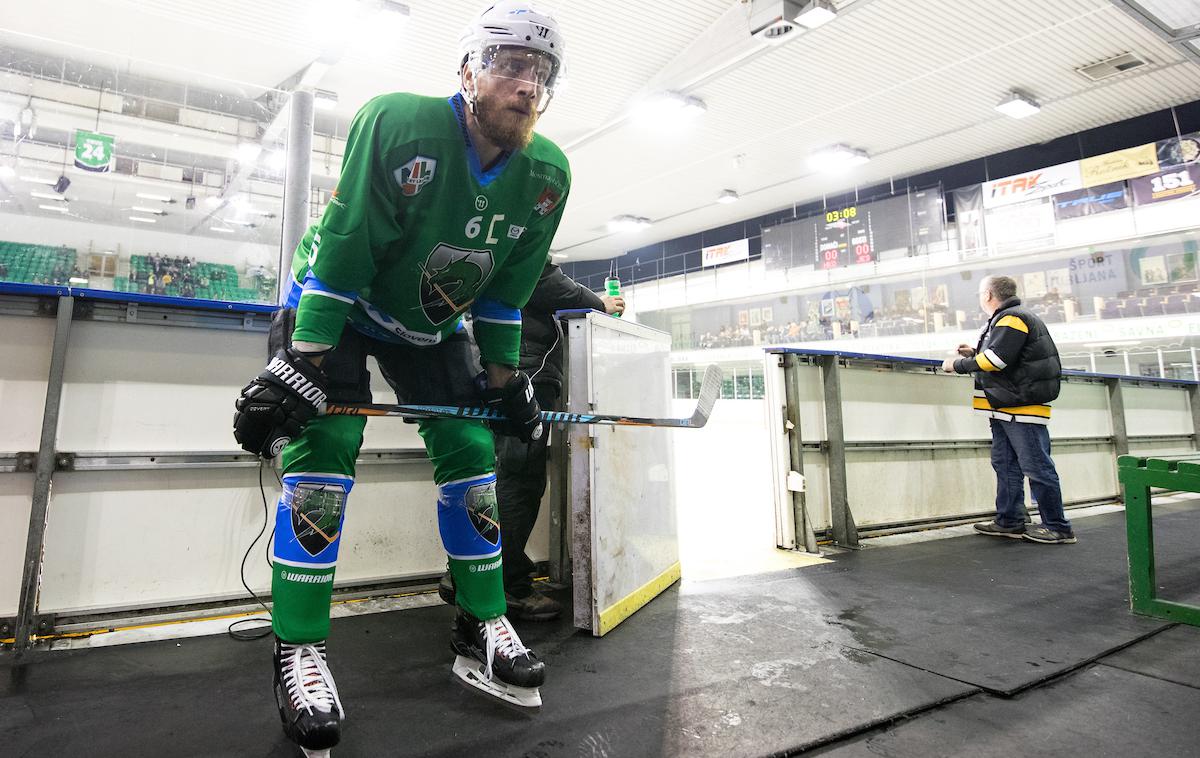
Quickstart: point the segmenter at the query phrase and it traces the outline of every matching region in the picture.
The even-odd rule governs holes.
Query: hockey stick
[[[541,411],[542,421],[549,423],[591,424],[602,425],[625,425],[686,428],[702,428],[707,422],[721,390],[722,372],[716,364],[707,366],[701,385],[699,399],[696,409],[690,417],[680,418],[651,418],[617,415],[594,414],[548,411]],[[416,419],[427,418],[465,418],[489,421],[503,421],[506,417],[493,409],[477,406],[454,406],[411,404],[347,404],[327,403],[320,415],[347,415],[396,417]]]

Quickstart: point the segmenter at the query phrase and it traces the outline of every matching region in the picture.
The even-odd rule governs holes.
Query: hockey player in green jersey
[[[509,419],[500,431],[527,441],[541,435],[539,411],[528,377],[517,369],[522,309],[539,279],[571,185],[564,153],[532,129],[561,79],[564,49],[556,21],[527,2],[499,2],[487,8],[470,25],[462,38],[461,91],[447,100],[401,93],[378,96],[360,109],[351,126],[337,188],[319,223],[310,230],[294,254],[289,299],[273,320],[270,364],[241,392],[234,421],[235,436],[245,449],[270,458],[281,453],[284,491],[277,508],[273,576],[276,698],[286,733],[309,755],[320,754],[338,742],[343,709],[326,657],[330,601],[340,535],[365,421],[361,416],[317,415],[324,402],[370,402],[366,356],[373,355],[399,402],[493,405]],[[471,685],[520,706],[539,706],[545,665],[521,641],[505,617],[492,435],[482,422],[463,419],[421,420],[419,429],[434,470],[440,533],[457,587],[458,609],[452,632],[455,674]],[[470,310],[484,370],[476,377],[461,317]]]

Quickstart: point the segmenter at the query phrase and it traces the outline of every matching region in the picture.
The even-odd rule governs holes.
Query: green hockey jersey
[[[530,145],[483,170],[468,135],[461,96],[444,99],[397,93],[374,98],[359,111],[351,126],[337,188],[319,223],[309,229],[294,256],[288,304],[298,309],[293,340],[336,345],[348,317],[358,330],[378,339],[432,346],[454,332],[464,312],[470,308],[483,361],[517,366],[520,340],[520,312],[538,281],[570,189],[570,173],[565,155],[550,141],[536,134]]]

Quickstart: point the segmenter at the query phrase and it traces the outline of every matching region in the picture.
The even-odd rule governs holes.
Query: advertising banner
[[[1080,169],[1084,186],[1091,187],[1156,173],[1160,170],[1156,142],[1080,160]]]
[[[1164,201],[1191,196],[1197,193],[1197,184],[1200,179],[1200,165],[1194,164],[1185,166],[1179,166],[1154,175],[1129,180],[1136,205],[1141,206]]]
[[[1084,188],[1078,160],[983,183],[983,201],[986,208],[994,208],[1046,197]]]
[[[1055,195],[1053,199],[1055,207],[1055,219],[1062,220],[1094,215],[1111,211],[1129,208],[1128,195],[1124,180],[1107,184]]]
[[[986,245],[984,221],[983,185],[971,185],[953,191],[953,196],[960,249],[967,250],[983,249]]]
[[[706,267],[725,263],[749,260],[749,239],[743,239],[719,245],[702,247],[702,267]]]
[[[1161,140],[1156,143],[1157,160],[1161,169],[1165,169],[1171,167],[1192,164],[1200,160],[1200,133],[1193,133],[1179,137]]]
[[[111,170],[114,159],[114,144],[115,140],[113,136],[96,133],[77,128],[75,136],[75,146],[74,165],[78,168],[93,172],[107,172]]]

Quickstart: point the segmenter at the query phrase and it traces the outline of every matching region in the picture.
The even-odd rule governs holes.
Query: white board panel
[[[12,474],[0,474],[0,521],[10,527],[0,531],[0,617],[12,617],[17,615],[30,512],[32,503],[33,474]]]
[[[589,553],[584,559],[572,561],[577,600],[575,622],[598,635],[605,633],[679,577],[672,434],[699,433],[703,430],[670,430],[662,428],[595,426],[574,432],[571,456],[587,455],[586,466],[577,457],[571,466],[574,518],[586,518],[587,530],[575,533],[577,560],[580,547]],[[670,337],[665,333],[598,314],[570,322],[569,409],[584,410],[583,405],[599,413],[654,417],[672,417]],[[578,601],[584,588],[587,604],[581,607]],[[586,377],[582,387],[576,377]]]
[[[1134,386],[1128,385],[1122,386],[1122,397],[1125,408],[1127,433],[1131,436],[1180,434],[1188,435],[1193,433],[1188,394],[1183,390],[1171,387]]]
[[[40,609],[44,612],[84,611],[169,605],[245,595],[240,582],[241,558],[264,522],[257,469],[80,472],[56,474],[48,518]],[[441,573],[446,564],[437,529],[436,496],[431,466],[425,463],[361,465],[347,507],[335,585],[340,586],[411,575]],[[248,584],[257,591],[269,592],[270,577],[261,540],[246,563]],[[269,521],[264,539],[269,539],[279,490],[269,470],[264,475]]]
[[[5,356],[0,362],[0,418],[5,419],[0,425],[0,452],[34,451],[38,449],[55,325],[55,319],[48,318],[3,317],[0,328],[0,355]]]

